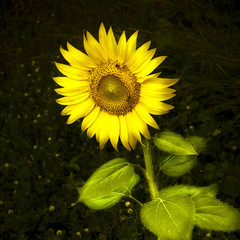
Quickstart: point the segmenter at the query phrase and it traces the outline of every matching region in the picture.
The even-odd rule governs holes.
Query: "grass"
[[[78,197],[75,186],[81,186],[94,170],[106,161],[119,156],[124,157],[133,162],[141,162],[142,155],[140,145],[135,152],[128,152],[122,148],[116,153],[109,143],[103,151],[99,152],[95,139],[88,139],[85,133],[80,132],[80,121],[71,125],[66,125],[66,118],[59,115],[62,108],[55,101],[57,95],[53,90],[56,86],[50,77],[60,75],[54,65],[54,61],[64,62],[59,51],[59,45],[65,47],[67,41],[82,50],[82,33],[87,30],[97,37],[97,30],[102,21],[108,28],[111,24],[118,37],[124,29],[129,37],[136,29],[140,30],[138,41],[139,45],[149,40],[153,41],[151,47],[158,48],[157,55],[168,55],[167,60],[159,67],[164,77],[181,77],[180,82],[175,86],[178,95],[168,102],[174,105],[175,109],[170,113],[156,118],[162,130],[169,129],[185,135],[196,135],[209,138],[208,148],[193,171],[184,177],[176,179],[169,179],[168,185],[174,182],[207,185],[217,182],[219,186],[219,197],[240,209],[240,167],[239,163],[240,149],[239,141],[240,119],[240,53],[239,48],[240,30],[237,24],[240,18],[240,8],[237,1],[221,0],[217,1],[195,0],[173,1],[159,0],[101,1],[95,0],[85,1],[69,0],[35,1],[25,0],[9,1],[5,0],[0,2],[0,28],[0,79],[1,83],[0,94],[0,160],[0,240],[57,239],[118,239],[125,240],[146,239],[156,239],[141,225],[136,204],[132,203],[133,212],[125,206],[126,198],[108,211],[100,211],[94,212],[81,204],[71,207]],[[206,232],[195,229],[193,239],[229,239],[234,240],[239,238],[239,232],[230,233],[212,232],[209,237]],[[141,199],[141,193],[144,189],[144,183],[140,182],[133,194]]]

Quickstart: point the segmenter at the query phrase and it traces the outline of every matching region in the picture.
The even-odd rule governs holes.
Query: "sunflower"
[[[175,90],[167,88],[175,83],[180,79],[159,78],[160,73],[155,73],[151,74],[164,60],[166,56],[153,57],[157,49],[149,49],[150,45],[150,41],[136,49],[138,31],[132,34],[128,41],[124,30],[117,43],[111,26],[107,33],[103,23],[99,27],[99,42],[88,32],[83,37],[83,43],[86,54],[67,43],[67,51],[60,47],[61,53],[70,65],[56,63],[56,66],[65,77],[53,77],[54,81],[63,88],[54,89],[59,94],[64,96],[56,100],[59,104],[67,106],[61,112],[62,115],[70,115],[67,121],[68,125],[83,117],[81,131],[87,130],[87,134],[91,139],[95,134],[101,150],[109,139],[116,151],[119,139],[127,150],[135,149],[137,141],[142,142],[142,136],[148,139],[152,138],[148,130],[148,125],[156,129],[160,129],[151,115],[161,115],[166,113],[174,107],[161,101],[173,98]]]

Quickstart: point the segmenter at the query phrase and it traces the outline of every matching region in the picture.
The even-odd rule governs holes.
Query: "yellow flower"
[[[154,128],[159,129],[157,124],[150,114],[159,115],[166,113],[174,107],[162,102],[173,97],[175,90],[167,88],[175,83],[180,79],[159,78],[160,73],[151,74],[154,69],[163,62],[166,57],[164,56],[153,58],[156,49],[149,50],[150,41],[136,49],[138,30],[127,40],[124,31],[117,42],[111,27],[106,31],[102,23],[99,29],[99,42],[88,32],[83,37],[84,48],[87,54],[80,51],[67,42],[67,50],[60,48],[61,53],[70,65],[55,63],[58,69],[66,77],[56,77],[52,79],[63,88],[55,89],[57,93],[64,96],[56,100],[60,105],[66,105],[61,114],[69,116],[67,123],[70,124],[83,117],[81,128],[82,131],[87,130],[87,134],[91,139],[95,134],[101,150],[109,139],[116,150],[119,139],[127,150],[135,149],[137,141],[141,142],[141,135],[150,140],[150,136],[147,124]]]

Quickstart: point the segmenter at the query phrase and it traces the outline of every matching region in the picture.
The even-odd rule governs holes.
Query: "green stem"
[[[157,199],[158,197],[158,190],[157,185],[155,181],[153,168],[152,159],[151,148],[149,140],[148,140],[144,138],[143,143],[143,151],[145,163],[146,169],[146,175],[149,187],[151,198],[153,200]]]
[[[143,204],[135,198],[133,196],[129,195],[125,196],[133,200],[137,203],[142,207],[143,207]]]
[[[158,197],[158,188],[155,180],[153,166],[152,161],[151,146],[149,140],[148,140],[145,138],[144,138],[142,147],[143,149],[144,158],[145,162],[146,170],[144,175],[145,175],[148,182],[151,198],[153,200],[157,199]],[[157,239],[160,240],[159,236]]]
[[[146,174],[146,170],[142,167],[141,168],[140,164],[136,164],[135,167],[141,171],[145,178],[147,178]]]

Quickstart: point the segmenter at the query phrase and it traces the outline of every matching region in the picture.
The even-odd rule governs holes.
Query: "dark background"
[[[162,130],[169,129],[185,136],[196,135],[209,139],[207,150],[199,157],[197,166],[188,174],[179,178],[166,178],[161,184],[166,186],[177,183],[192,184],[203,186],[218,182],[219,190],[218,198],[240,209],[240,167],[239,163],[240,145],[239,135],[240,131],[240,30],[238,26],[240,19],[240,7],[237,0],[207,0],[175,0],[171,1],[163,0],[108,0],[104,1],[96,0],[59,0],[39,1],[22,0],[10,1],[2,0],[0,4],[0,180],[0,239],[4,240],[97,239],[101,240],[116,239],[126,240],[149,239],[156,238],[143,227],[139,218],[139,207],[133,202],[130,210],[125,206],[126,198],[107,211],[93,211],[81,204],[71,207],[78,197],[76,187],[80,187],[96,168],[112,158],[123,157],[134,163],[143,164],[140,144],[135,151],[129,152],[120,146],[117,153],[108,143],[103,151],[99,151],[96,139],[90,139],[80,131],[81,120],[71,125],[66,125],[67,118],[59,115],[62,109],[55,101],[58,96],[53,90],[56,86],[51,77],[60,75],[54,65],[54,61],[65,62],[58,51],[61,44],[65,49],[67,40],[76,47],[83,50],[82,38],[83,32],[87,30],[97,37],[98,29],[101,22],[108,28],[112,26],[117,39],[125,29],[128,37],[139,28],[138,46],[151,39],[151,48],[158,48],[156,55],[169,56],[157,70],[162,71],[162,77],[180,77],[181,79],[174,87],[177,91],[177,96],[167,102],[176,107],[169,114],[155,117]],[[227,233],[214,232],[210,234],[195,227],[193,239],[240,239],[240,232]],[[144,181],[142,179],[133,192],[134,196],[145,203],[149,195]],[[152,135],[157,131],[151,130]]]

